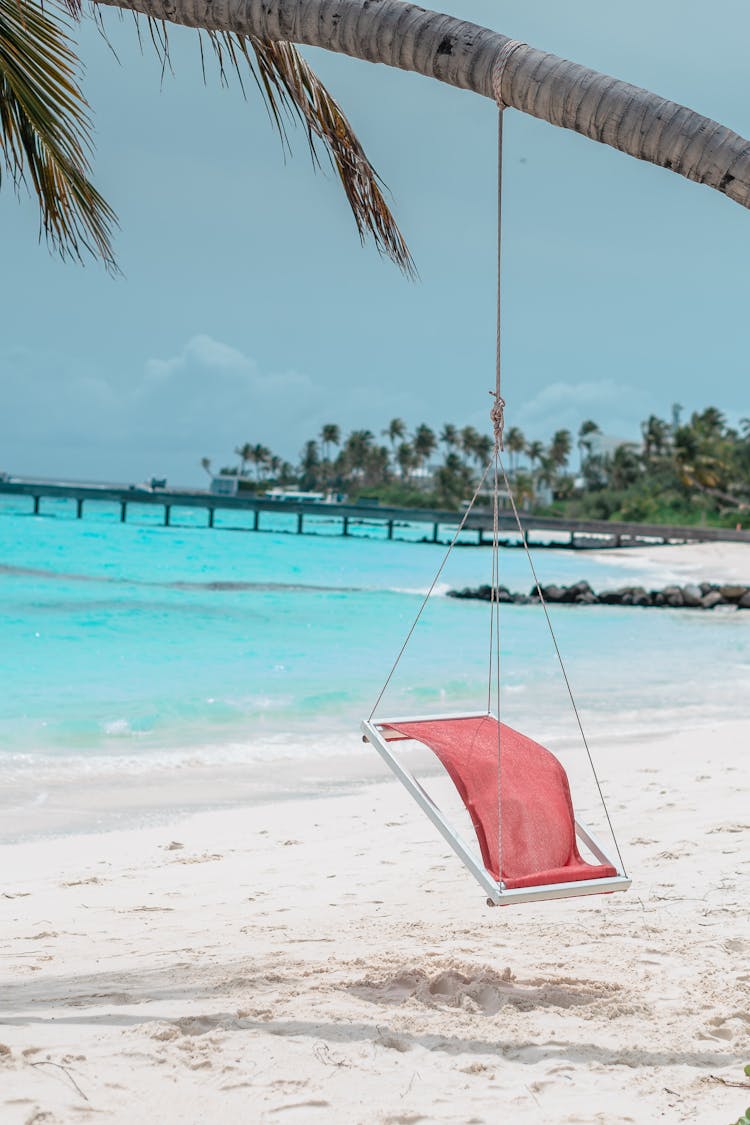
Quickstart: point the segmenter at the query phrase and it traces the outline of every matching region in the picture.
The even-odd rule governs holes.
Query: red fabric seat
[[[588,864],[579,853],[568,779],[562,764],[544,747],[506,725],[500,724],[502,835],[502,882],[510,889],[616,876],[614,866]],[[492,716],[474,718],[442,719],[388,723],[389,728],[424,744],[438,757],[452,779],[474,825],[484,865],[495,879],[500,879],[498,849],[498,722]]]

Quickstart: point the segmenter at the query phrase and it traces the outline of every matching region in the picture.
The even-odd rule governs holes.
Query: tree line
[[[529,510],[589,518],[683,522],[750,523],[750,418],[733,428],[719,409],[710,406],[682,421],[682,407],[674,406],[669,421],[652,414],[641,423],[641,442],[608,442],[596,421],[586,418],[575,433],[561,427],[548,442],[527,439],[519,426],[508,427],[504,437],[506,465],[517,502]],[[296,465],[285,460],[260,443],[245,443],[234,448],[238,461],[220,472],[241,477],[244,490],[263,490],[276,485],[346,494],[350,499],[377,497],[386,503],[456,509],[471,496],[493,452],[493,437],[474,428],[446,423],[439,432],[422,422],[411,431],[403,419],[394,417],[380,434],[361,428],[345,434],[335,422],[323,425],[317,437],[306,440]],[[211,473],[210,459],[202,458],[202,468]]]

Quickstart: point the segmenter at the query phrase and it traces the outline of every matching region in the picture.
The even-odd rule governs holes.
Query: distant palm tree
[[[480,436],[477,431],[473,426],[465,426],[460,431],[459,438],[461,451],[465,460],[475,456],[476,446]]]
[[[628,442],[617,446],[611,456],[607,460],[607,465],[610,484],[614,489],[621,490],[627,489],[639,479],[642,471],[642,466],[634,445]]]
[[[372,449],[374,437],[370,430],[355,430],[349,434],[344,445],[343,451],[346,462],[350,467],[363,473],[365,469],[368,457]]]
[[[402,442],[399,446],[396,453],[396,460],[399,466],[402,478],[405,482],[409,481],[411,470],[416,467],[417,461],[416,455],[413,446],[407,442]]]
[[[406,424],[402,418],[393,418],[389,423],[387,427],[382,434],[387,437],[391,445],[392,452],[395,449],[396,441],[400,441],[404,438],[407,429]]]
[[[494,446],[494,440],[490,435],[486,434],[477,434],[473,444],[473,454],[480,468],[484,468],[493,454]]]
[[[420,466],[429,460],[437,445],[437,439],[433,430],[425,424],[420,424],[417,428],[414,435],[412,443],[416,457]]]
[[[516,501],[519,506],[522,507],[532,504],[535,498],[535,493],[533,477],[527,472],[521,472],[517,471],[514,476],[513,485],[513,490]]]
[[[579,455],[579,463],[582,471],[585,462],[591,454],[592,442],[593,437],[601,433],[600,426],[594,421],[589,419],[582,422],[578,431],[577,444]]]
[[[558,473],[557,465],[548,452],[540,458],[540,466],[537,472],[537,479],[538,483],[551,488],[555,485]]]
[[[261,469],[267,467],[271,457],[270,449],[259,443],[250,447],[250,452],[247,460],[255,465],[256,481],[260,482],[260,477]]]
[[[665,452],[669,443],[670,433],[670,428],[667,422],[652,414],[641,425],[641,431],[643,439],[643,457],[648,461],[654,456],[661,457]]]
[[[308,440],[305,444],[301,453],[300,466],[300,480],[299,482],[304,489],[313,489],[317,484],[319,479],[320,461],[317,442],[313,440]]]
[[[336,424],[324,424],[321,430],[320,439],[324,449],[324,457],[326,461],[330,460],[330,445],[339,446],[341,440],[340,427]]]
[[[365,463],[365,477],[367,485],[381,484],[388,478],[389,474],[390,453],[385,445],[370,447]]]
[[[555,465],[561,469],[566,466],[572,447],[572,439],[570,431],[566,429],[562,429],[555,432],[552,438],[549,449],[549,455]]]
[[[525,438],[520,428],[514,426],[509,429],[505,435],[504,439],[504,443],[509,452],[511,473],[516,473],[518,455],[525,450],[526,443]]]
[[[527,444],[525,451],[533,470],[535,465],[538,461],[540,464],[545,451],[543,443],[537,439]]]
[[[439,440],[441,444],[445,446],[446,454],[459,444],[459,434],[456,426],[450,423],[446,423],[442,429]]]
[[[253,458],[253,446],[248,441],[241,446],[235,447],[234,452],[240,459],[239,475],[244,476],[246,471],[247,465]]]
[[[200,463],[201,468],[210,476],[212,476],[211,461],[212,460],[208,457],[205,456],[201,458]]]
[[[691,421],[691,425],[707,437],[720,437],[726,426],[726,419],[723,413],[717,407],[708,407],[701,412],[697,412],[692,415]]]

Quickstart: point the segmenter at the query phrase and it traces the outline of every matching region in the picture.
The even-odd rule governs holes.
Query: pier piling
[[[12,494],[31,498],[30,510],[36,516],[41,515],[41,499],[74,501],[75,506],[65,509],[79,519],[83,518],[85,501],[105,502],[120,515],[123,524],[128,521],[127,506],[163,507],[165,528],[171,526],[171,507],[206,508],[208,528],[215,527],[216,510],[240,514],[239,526],[261,531],[261,512],[275,512],[298,517],[290,529],[305,534],[305,517],[340,520],[341,536],[349,537],[355,524],[363,528],[382,527],[381,535],[389,541],[399,538],[397,530],[415,525],[421,527],[423,541],[439,543],[442,530],[454,534],[462,513],[436,509],[403,509],[389,505],[362,505],[343,503],[324,507],[318,502],[296,502],[292,505],[262,496],[224,495],[178,489],[152,489],[145,486],[45,481],[34,478],[0,480],[0,498]],[[750,529],[628,523],[623,521],[573,520],[524,512],[521,521],[528,539],[534,538],[534,547],[579,549],[599,543],[607,547],[629,547],[641,542],[750,542]],[[461,542],[488,545],[493,530],[492,513],[475,512]],[[508,511],[498,514],[502,545],[516,545],[514,519]],[[405,538],[413,542],[412,531],[405,531]],[[49,514],[58,515],[56,506]]]

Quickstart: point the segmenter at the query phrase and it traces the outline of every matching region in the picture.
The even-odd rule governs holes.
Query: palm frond
[[[48,3],[44,9],[33,0],[0,0],[0,179],[4,168],[17,188],[29,182],[41,205],[41,230],[50,244],[65,258],[81,259],[84,251],[102,259],[109,270],[116,270],[111,244],[112,231],[116,223],[115,214],[90,181],[91,126],[86,102],[75,77],[76,57],[63,20]],[[76,0],[67,0],[66,8],[75,13]]]
[[[247,64],[265,100],[272,122],[280,132],[284,145],[289,147],[285,123],[290,118],[299,120],[305,128],[312,158],[316,166],[320,165],[318,144],[323,146],[341,182],[355,220],[360,239],[364,243],[368,233],[372,236],[378,251],[392,260],[410,277],[416,274],[413,259],[385,198],[379,178],[341,108],[293,44],[279,41],[268,41],[253,37],[246,38],[214,33],[210,37],[217,58],[222,81],[226,80],[227,59],[242,85],[241,60]]]

